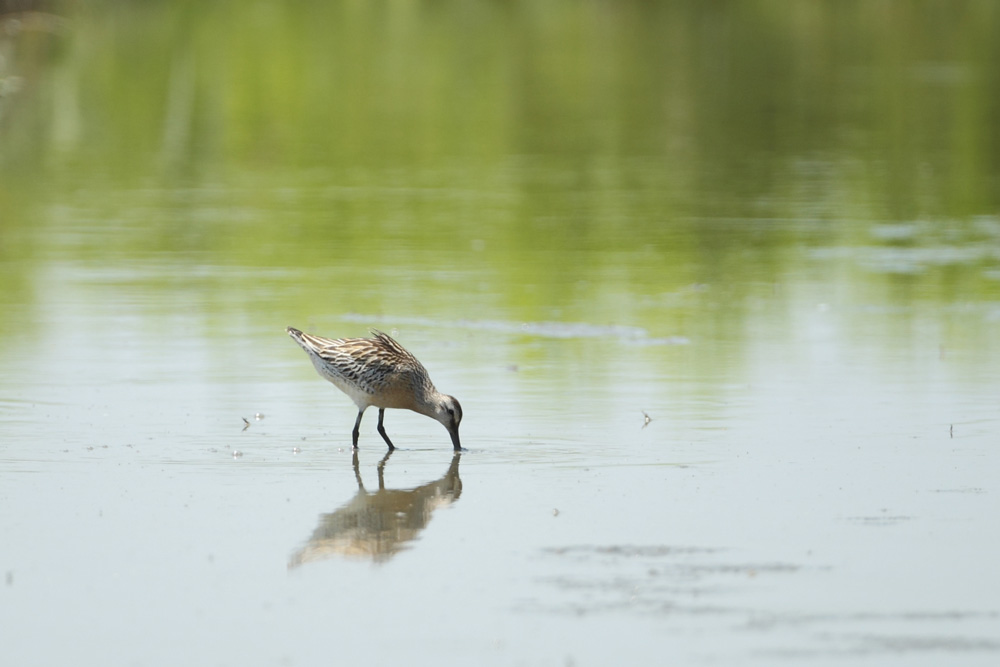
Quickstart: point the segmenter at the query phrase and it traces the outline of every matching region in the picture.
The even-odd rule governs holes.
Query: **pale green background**
[[[1000,6],[992,2],[689,2],[101,2],[50,4],[0,16],[0,568],[0,663],[14,665],[223,665],[994,664],[1000,657],[1000,482]],[[378,466],[384,448],[370,413],[362,427],[358,489],[349,449],[354,406],[316,374],[283,329],[288,324],[331,337],[391,330],[464,405],[461,495],[402,494],[379,513]],[[450,441],[440,425],[414,414],[389,412],[385,425],[401,449],[383,467],[387,490],[429,489],[451,465]],[[288,568],[327,516],[360,505],[361,527],[407,519],[381,558],[350,558],[331,546],[325,558]]]

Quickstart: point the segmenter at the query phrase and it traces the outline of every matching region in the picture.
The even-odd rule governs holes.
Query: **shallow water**
[[[389,413],[385,423],[401,449],[388,458],[368,414],[355,467],[349,444],[353,407],[321,379],[281,329],[248,325],[222,337],[204,334],[202,317],[177,312],[150,330],[103,278],[78,267],[35,308],[53,320],[6,348],[3,415],[4,628],[18,628],[3,643],[11,664],[46,664],[82,654],[97,663],[309,664],[332,660],[472,661],[500,664],[601,664],[675,656],[684,662],[871,659],[876,662],[967,658],[988,663],[999,651],[996,565],[996,378],[981,349],[950,348],[934,336],[899,349],[845,331],[858,319],[878,328],[925,328],[945,319],[994,322],[992,305],[939,314],[803,301],[790,304],[796,325],[784,335],[764,316],[747,324],[757,335],[730,369],[705,358],[726,355],[730,342],[699,338],[668,345],[638,328],[621,331],[603,325],[430,320],[401,324],[396,335],[423,358],[440,387],[462,398],[466,451],[453,459],[447,435],[437,423],[409,413]],[[322,322],[326,333],[361,333],[360,319],[385,328],[392,316],[354,314]],[[95,293],[84,299],[72,288],[93,279]],[[222,280],[257,280],[223,272]]]
[[[992,107],[976,102],[995,94],[988,4],[961,18],[835,2],[774,16],[773,4],[638,6],[473,7],[441,16],[433,7],[307,11],[264,2],[251,12],[195,17],[169,4],[74,16],[72,24],[1,43],[21,92],[0,99],[0,575],[0,654],[3,664],[260,665],[371,663],[538,665],[678,664],[993,664],[1000,656],[999,489],[1000,245]],[[363,335],[372,326],[390,332],[425,363],[438,387],[463,402],[462,453],[454,457],[446,430],[422,416],[390,410],[384,423],[399,449],[387,458],[372,410],[362,423],[359,452],[350,451],[354,405],[317,374],[283,329],[290,325],[326,336]],[[936,43],[922,37],[942,22],[953,29]],[[360,110],[329,91],[347,91]]]

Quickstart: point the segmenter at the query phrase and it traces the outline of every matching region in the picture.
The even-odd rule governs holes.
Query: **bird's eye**
[[[454,410],[451,408],[447,408],[447,413],[448,411],[449,415],[454,416]]]

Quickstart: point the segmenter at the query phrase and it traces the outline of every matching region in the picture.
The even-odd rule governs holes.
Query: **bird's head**
[[[442,394],[435,405],[433,417],[445,426],[451,436],[455,451],[462,449],[461,448],[459,437],[459,426],[462,419],[462,409],[457,399],[452,396]]]

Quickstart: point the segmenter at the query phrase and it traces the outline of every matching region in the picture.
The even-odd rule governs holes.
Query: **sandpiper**
[[[405,408],[433,418],[442,423],[450,434],[455,450],[460,452],[459,427],[462,417],[462,408],[456,398],[438,392],[429,377],[427,370],[414,356],[387,334],[373,329],[374,338],[353,338],[329,339],[305,333],[290,326],[286,331],[308,354],[319,374],[349,396],[358,407],[358,415],[352,433],[354,449],[358,447],[359,429],[364,411],[369,406],[379,407],[378,431],[391,451],[395,448],[383,426],[385,408]]]

